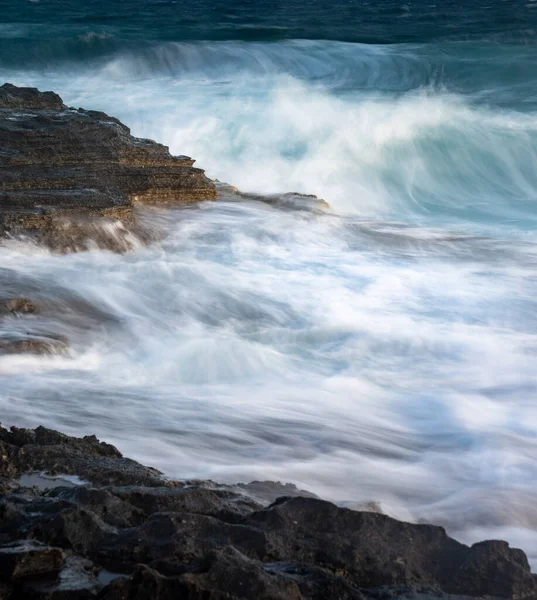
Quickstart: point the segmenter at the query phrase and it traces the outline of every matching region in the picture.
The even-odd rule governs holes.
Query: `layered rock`
[[[150,140],[133,137],[128,127],[106,113],[67,107],[57,94],[6,84],[0,87],[0,232],[41,231],[54,229],[59,217],[77,220],[81,217],[113,217],[129,221],[133,207],[140,204],[173,205],[215,199],[217,194],[214,184],[206,177],[203,170],[193,167],[194,160],[185,156],[172,156],[167,147]]]
[[[0,501],[0,595],[7,600],[44,598],[117,600],[121,599],[250,600],[392,600],[462,600],[471,598],[525,600],[537,599],[537,582],[522,551],[510,548],[506,542],[490,541],[467,546],[449,538],[443,528],[400,522],[384,515],[345,509],[313,497],[284,496],[267,506],[247,495],[249,489],[264,493],[271,490],[269,483],[224,488],[212,482],[183,482],[166,480],[159,472],[123,457],[115,447],[98,441],[95,437],[73,438],[44,428],[30,429],[0,429],[0,474],[3,491]],[[86,484],[34,476],[20,476],[33,471],[79,475]]]

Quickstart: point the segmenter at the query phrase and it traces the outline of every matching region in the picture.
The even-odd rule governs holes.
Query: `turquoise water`
[[[153,216],[168,233],[162,242],[122,256],[96,251],[58,257],[29,243],[11,242],[0,248],[0,281],[6,290],[29,295],[65,311],[61,319],[52,311],[32,318],[34,326],[65,333],[73,343],[70,357],[1,357],[0,404],[3,424],[45,425],[76,433],[94,433],[118,445],[125,453],[178,476],[225,480],[272,479],[288,480],[338,502],[379,501],[386,512],[400,518],[438,522],[463,541],[502,537],[537,558],[537,409],[535,404],[537,340],[537,78],[534,3],[510,2],[452,4],[347,2],[208,2],[186,6],[172,2],[62,3],[42,2],[9,3],[0,26],[0,80],[58,91],[70,105],[101,109],[122,119],[136,135],[161,140],[175,153],[192,155],[210,176],[262,195],[293,191],[316,194],[331,204],[329,213],[287,210],[252,201],[225,201]],[[1,334],[25,329],[29,322],[4,321]],[[72,302],[87,307],[81,315]]]

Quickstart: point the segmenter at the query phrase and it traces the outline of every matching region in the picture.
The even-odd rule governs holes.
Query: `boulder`
[[[0,548],[0,579],[4,581],[14,581],[58,574],[64,562],[64,558],[62,550],[58,548],[42,546],[36,543],[30,542],[7,545]]]

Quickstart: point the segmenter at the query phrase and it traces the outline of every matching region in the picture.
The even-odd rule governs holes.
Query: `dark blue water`
[[[70,357],[1,357],[0,404],[3,422],[34,426],[41,423],[74,433],[97,433],[130,454],[175,476],[289,480],[339,502],[379,501],[386,512],[410,520],[424,519],[446,525],[459,539],[505,538],[537,557],[537,235],[537,2],[383,2],[335,1],[76,2],[3,0],[0,13],[0,80],[58,91],[70,105],[104,110],[124,120],[135,134],[164,142],[176,153],[193,155],[212,177],[261,194],[295,191],[318,194],[331,204],[326,214],[227,201],[159,215],[168,232],[164,242],[119,257],[98,250],[60,257],[29,243],[11,242],[0,248],[1,277],[16,279],[62,308],[68,320],[45,314],[34,317],[37,325],[65,333],[73,343]],[[78,297],[111,319],[95,329],[73,312],[71,300]],[[3,322],[0,334],[24,330],[26,321]]]
[[[141,40],[220,40],[275,41],[287,39],[318,39],[380,44],[432,42],[449,39],[461,40],[475,38],[513,41],[517,43],[531,43],[536,37],[535,3],[527,0],[465,1],[426,1],[316,0],[306,2],[299,0],[210,0],[186,2],[160,0],[80,1],[66,3],[61,0],[15,1],[3,0],[2,19],[5,23],[22,23],[36,25],[43,29],[40,37],[44,38],[51,27],[67,36],[77,30],[97,27],[115,34],[122,39]]]

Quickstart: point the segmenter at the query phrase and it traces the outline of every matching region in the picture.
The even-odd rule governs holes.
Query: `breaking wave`
[[[2,419],[7,423],[52,426],[74,434],[97,433],[129,454],[174,476],[288,480],[338,502],[378,501],[393,516],[443,524],[464,541],[503,536],[535,557],[536,453],[537,251],[534,240],[537,215],[537,72],[533,47],[477,41],[375,45],[329,41],[152,41],[122,39],[113,27],[56,31],[48,37],[13,26],[0,30],[0,76],[13,83],[55,90],[71,105],[104,110],[122,119],[138,135],[163,141],[177,154],[192,154],[211,176],[261,194],[293,191],[318,194],[332,205],[328,214],[280,209],[254,201],[216,203],[160,216],[168,232],[163,241],[123,256],[94,251],[60,257],[37,247],[12,243],[0,247],[0,281],[8,291],[33,297],[45,310],[31,318],[40,329],[57,331],[71,340],[70,356],[0,358]],[[1,324],[11,334],[28,325],[16,319]]]

